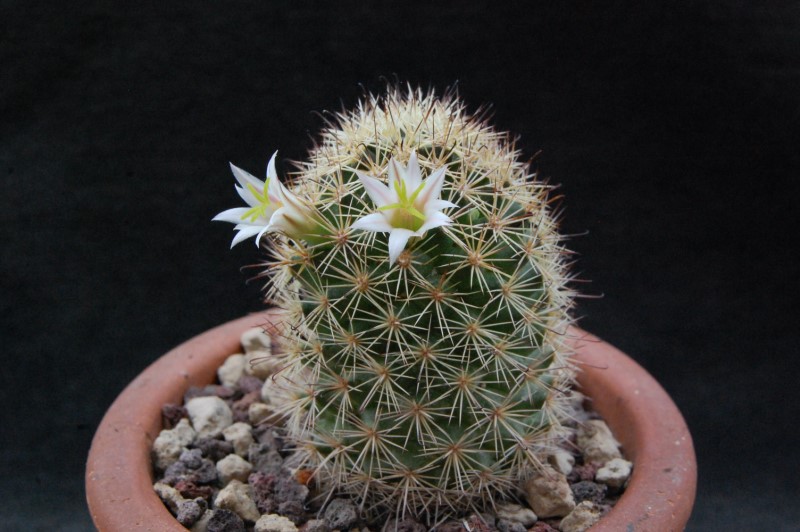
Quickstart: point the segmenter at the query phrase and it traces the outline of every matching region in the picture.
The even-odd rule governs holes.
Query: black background
[[[83,468],[92,433],[115,396],[148,363],[189,336],[261,307],[258,283],[242,267],[260,259],[250,240],[229,252],[231,225],[209,222],[216,212],[238,205],[228,160],[260,176],[272,151],[280,149],[280,172],[304,155],[322,121],[314,112],[352,106],[366,89],[381,91],[387,77],[442,90],[455,82],[471,108],[492,102],[496,126],[518,134],[527,157],[542,149],[535,166],[565,194],[563,227],[579,257],[583,293],[605,297],[580,300],[581,325],[631,354],[664,385],[684,413],[694,437],[699,463],[699,492],[690,530],[800,530],[797,442],[797,322],[798,266],[794,256],[800,153],[800,6],[795,2],[576,3],[402,2],[368,6],[359,2],[266,2],[2,3],[0,14],[0,220],[2,315],[0,528],[11,530],[89,530],[91,526],[83,498]]]

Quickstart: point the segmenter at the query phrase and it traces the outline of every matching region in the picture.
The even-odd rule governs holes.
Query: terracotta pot
[[[202,386],[213,381],[217,369],[227,356],[240,350],[239,337],[247,328],[268,325],[268,312],[241,318],[210,330],[178,346],[151,365],[126,388],[109,409],[95,434],[87,463],[86,492],[92,518],[100,531],[185,531],[169,513],[152,489],[153,480],[150,456],[151,443],[161,430],[161,408],[163,404],[179,402],[187,389],[193,385]],[[584,368],[578,380],[582,391],[592,398],[594,407],[605,419],[635,465],[628,488],[616,506],[591,532],[682,530],[689,517],[695,496],[696,466],[691,437],[679,411],[666,393],[648,373],[620,351],[583,331],[575,329],[577,358]]]

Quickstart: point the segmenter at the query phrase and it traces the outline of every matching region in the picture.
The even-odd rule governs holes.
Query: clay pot
[[[203,386],[214,380],[217,369],[228,355],[240,351],[240,336],[248,327],[269,326],[271,314],[267,312],[241,318],[210,330],[178,346],[151,365],[126,388],[108,410],[94,437],[87,464],[86,477],[87,500],[94,523],[101,532],[134,531],[186,531],[171,515],[154,492],[150,452],[151,444],[161,429],[161,408],[163,404],[180,402],[185,391],[192,385]],[[583,331],[574,328],[578,361],[584,368],[578,380],[582,391],[593,399],[593,406],[607,422],[629,458],[634,462],[634,471],[626,491],[612,511],[590,530],[597,532],[682,530],[689,517],[694,500],[696,484],[696,464],[691,438],[679,411],[666,393],[648,373],[620,351]]]

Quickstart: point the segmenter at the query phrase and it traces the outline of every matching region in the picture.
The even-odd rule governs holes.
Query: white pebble
[[[294,523],[286,517],[275,514],[267,514],[262,516],[261,516],[255,524],[254,532],[296,532],[299,530]]]
[[[192,399],[186,403],[186,409],[192,422],[193,427],[197,432],[198,437],[202,438],[207,437],[216,437],[220,435],[224,429],[233,423],[233,415],[231,410],[227,404],[221,398],[214,396],[207,396]]]
[[[524,507],[518,504],[510,503],[496,505],[496,514],[498,518],[508,521],[518,523],[527,528],[535,524],[538,518],[534,511],[529,508]]]
[[[524,491],[527,502],[539,518],[560,517],[566,515],[576,507],[573,494],[565,475],[546,465],[544,470],[536,473],[524,483]]]
[[[577,441],[577,446],[582,450],[587,463],[592,463],[603,464],[615,458],[621,458],[621,454],[619,450],[619,443],[616,441],[606,423],[601,420],[589,420],[578,426]]]
[[[599,521],[601,517],[601,511],[590,501],[583,501],[574,508],[560,523],[560,530],[563,532],[584,532]]]
[[[153,485],[154,490],[156,493],[173,514],[177,514],[178,509],[178,505],[186,500],[180,493],[178,490],[173,487],[163,483],[158,482]]]
[[[258,520],[260,515],[255,503],[250,494],[250,490],[249,486],[237,480],[233,480],[217,494],[214,503],[216,507],[229,510],[237,514],[244,520],[254,522]]]
[[[199,520],[191,527],[191,532],[207,532],[208,527],[208,523],[213,516],[213,510],[206,510]]]
[[[569,475],[572,471],[575,461],[574,455],[566,450],[559,449],[549,456],[551,464],[555,466],[556,469],[565,475]]]
[[[629,478],[631,474],[633,464],[630,462],[621,458],[615,458],[606,463],[604,466],[597,470],[595,477],[596,481],[616,488],[622,487]]]
[[[242,422],[237,422],[225,428],[222,432],[222,434],[225,440],[232,443],[235,453],[240,456],[247,456],[250,445],[254,443],[254,439],[252,435],[252,425]]]
[[[253,468],[252,464],[236,454],[230,454],[220,460],[216,464],[216,468],[221,480],[222,484],[226,485],[233,480],[237,480],[241,482],[246,482]]]
[[[217,373],[218,378],[221,384],[230,388],[237,389],[239,380],[244,373],[246,364],[245,355],[241,354],[233,354],[227,358],[223,364],[218,368]]]
[[[241,340],[242,345],[245,351],[245,365],[244,369],[245,373],[259,378],[265,380],[276,372],[279,368],[279,363],[278,358],[272,355],[272,344],[270,336],[264,332],[262,328],[255,328],[247,331],[242,335]]]
[[[194,442],[196,436],[196,432],[192,427],[186,418],[182,418],[173,429],[166,429],[161,431],[152,446],[154,462],[157,468],[164,470],[178,460],[179,456],[187,446]]]

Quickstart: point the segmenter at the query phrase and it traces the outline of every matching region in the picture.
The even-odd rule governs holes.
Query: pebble
[[[590,481],[581,481],[570,485],[576,502],[579,503],[588,500],[592,502],[599,503],[603,500],[607,492],[607,488],[605,485]]]
[[[544,470],[536,474],[527,480],[524,485],[525,498],[535,513],[539,518],[554,517],[561,517],[566,515],[576,507],[573,495],[565,475],[546,465]]]
[[[156,493],[173,515],[177,514],[181,503],[185,502],[185,500],[178,490],[173,487],[161,482],[156,482],[153,486]]]
[[[246,362],[246,357],[242,354],[234,354],[229,356],[217,370],[217,375],[220,383],[224,386],[234,389],[238,389],[238,381],[244,373]]]
[[[176,519],[184,527],[189,528],[193,526],[203,515],[207,508],[207,504],[205,500],[201,498],[183,501],[179,504]]]
[[[253,466],[254,470],[266,473],[278,473],[283,467],[283,459],[277,450],[267,443],[258,443],[250,446],[248,453],[248,460]]]
[[[493,532],[495,529],[495,518],[492,516],[484,514],[476,514],[472,513],[465,521],[467,530],[470,532]]]
[[[233,423],[232,411],[222,398],[214,396],[196,397],[189,401],[186,406],[187,411],[191,419],[193,426],[199,437],[215,437],[221,434],[224,429]]]
[[[330,532],[330,528],[327,523],[324,519],[309,519],[304,525],[299,528],[300,532]]]
[[[599,508],[593,503],[589,501],[584,501],[579,504],[561,521],[560,526],[561,532],[584,532],[600,520],[602,514]]]
[[[619,450],[619,444],[614,438],[610,430],[605,422],[601,420],[589,420],[578,426],[577,441],[578,446],[583,452],[585,462],[603,464],[615,458],[621,458],[621,454]]]
[[[615,458],[606,463],[604,466],[597,470],[596,476],[596,480],[613,488],[620,488],[626,483],[630,476],[633,464],[630,462],[621,458]]]
[[[173,403],[168,403],[162,406],[162,421],[164,428],[169,429],[174,428],[179,423],[180,419],[184,418],[188,416],[184,407]]]
[[[278,417],[273,408],[266,404],[261,402],[253,402],[248,409],[248,419],[251,425],[255,426],[263,423],[268,424],[274,424]]]
[[[571,482],[580,480],[585,481],[593,481],[598,467],[594,464],[586,464],[575,466],[569,476],[569,479]]]
[[[240,391],[244,394],[255,392],[259,392],[259,398],[260,396],[260,392],[263,386],[263,381],[259,378],[253,375],[243,374],[240,378],[237,384]]]
[[[520,524],[527,528],[533,525],[538,519],[538,518],[534,511],[529,508],[526,508],[518,504],[508,503],[497,505],[496,514],[498,518],[507,521]]]
[[[255,391],[246,393],[238,400],[231,405],[231,409],[233,412],[233,420],[236,422],[250,422],[250,405],[257,402],[261,401],[261,392],[257,390]]]
[[[209,502],[211,501],[214,490],[211,486],[205,485],[198,485],[189,480],[179,480],[173,487],[178,490],[185,499],[192,499],[201,498]]]
[[[289,519],[280,515],[274,514],[267,514],[260,517],[255,524],[254,532],[297,532],[298,530],[297,526]]]
[[[234,452],[234,448],[232,443],[216,438],[199,438],[194,442],[193,447],[201,450],[203,456],[215,462]]]
[[[207,523],[207,532],[246,532],[245,525],[241,517],[234,512],[223,508],[221,508],[214,511],[213,514]]]
[[[255,442],[252,433],[252,426],[246,423],[241,422],[237,422],[225,428],[222,432],[224,439],[232,444],[235,453],[242,457],[247,456],[250,446]]]
[[[221,483],[225,486],[233,480],[237,480],[241,482],[247,482],[248,477],[252,471],[253,466],[237,454],[231,454],[216,463],[216,467]]]
[[[527,532],[557,532],[557,530],[548,524],[543,521],[538,522],[532,527]]]
[[[216,508],[226,509],[235,513],[243,519],[247,521],[255,522],[259,519],[260,514],[253,499],[250,494],[250,490],[249,486],[237,480],[233,480],[218,493],[214,503]]]
[[[329,503],[324,512],[324,517],[332,529],[347,530],[356,524],[358,517],[356,509],[352,501],[345,499],[334,499]]]
[[[200,518],[200,519],[195,522],[191,528],[191,532],[208,532],[208,523],[215,513],[211,510],[206,510]]]
[[[259,378],[265,380],[275,372],[278,368],[278,360],[272,356],[272,346],[271,337],[261,328],[254,328],[244,332],[241,338],[241,343],[244,349],[246,362],[245,367],[245,373]]]
[[[190,424],[188,419],[182,418],[174,428],[162,430],[152,445],[154,464],[159,470],[164,470],[177,461],[183,451],[194,442],[197,434]]]
[[[527,532],[527,528],[520,523],[511,521],[508,521],[504,519],[498,519],[496,525],[497,530],[500,532]]]
[[[387,521],[382,528],[382,532],[426,532],[427,527],[418,521],[411,518],[398,519],[394,518]]]
[[[572,471],[575,463],[575,456],[571,453],[563,449],[559,449],[549,456],[549,462],[559,471],[565,475],[569,475]]]
[[[190,449],[184,451],[181,455],[178,461],[174,463],[165,470],[164,475],[164,481],[173,485],[182,480],[187,480],[197,484],[209,484],[217,481],[218,477],[214,463],[209,460],[202,457],[202,453],[200,449]]]

